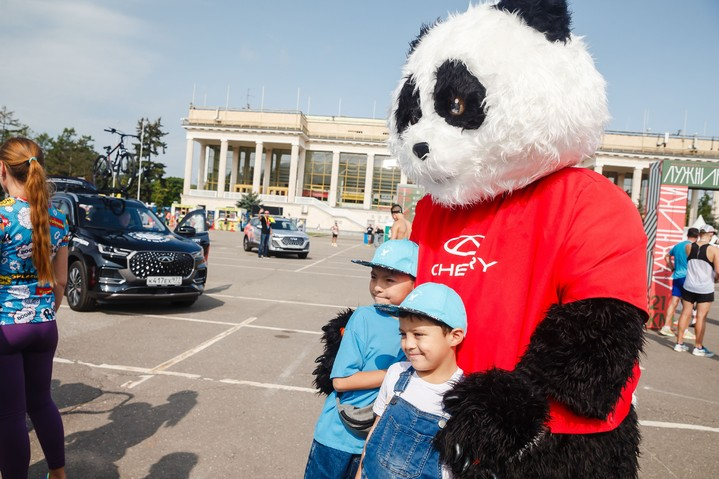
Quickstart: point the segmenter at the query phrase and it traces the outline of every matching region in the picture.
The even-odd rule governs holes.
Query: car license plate
[[[178,276],[162,276],[158,277],[147,277],[147,286],[178,286],[182,284],[182,277]]]

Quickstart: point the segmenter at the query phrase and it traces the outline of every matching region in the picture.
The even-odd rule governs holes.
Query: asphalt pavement
[[[179,309],[160,302],[106,306],[89,313],[76,313],[64,305],[59,312],[60,342],[54,368],[53,396],[61,410],[65,427],[68,478],[72,479],[301,478],[323,399],[312,390],[314,359],[321,353],[320,328],[341,309],[369,303],[368,268],[350,263],[351,259],[370,259],[374,250],[359,239],[340,236],[338,248],[332,248],[328,237],[313,237],[309,258],[277,257],[263,259],[242,250],[241,232],[212,231],[207,291],[191,308]],[[641,478],[719,478],[719,358],[701,358],[672,351],[673,341],[649,330],[637,397],[643,437],[641,462]],[[719,350],[719,309],[712,307],[705,342],[709,349]],[[46,467],[36,437],[31,433],[33,449],[30,478],[44,477]]]

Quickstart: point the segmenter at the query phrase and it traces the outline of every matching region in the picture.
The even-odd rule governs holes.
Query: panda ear
[[[412,54],[425,35],[435,26],[442,22],[438,17],[433,24],[422,24],[419,35],[412,41],[410,42],[410,46],[409,50],[407,54],[408,57]]]
[[[494,7],[499,10],[503,10],[517,14],[521,18],[531,27],[544,34],[547,39],[552,42],[559,41],[566,42],[570,36],[570,29],[571,19],[566,0],[502,0]]]

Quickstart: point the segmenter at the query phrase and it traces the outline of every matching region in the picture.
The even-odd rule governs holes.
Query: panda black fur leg
[[[566,406],[577,415],[603,420],[613,409],[643,349],[644,339],[643,326],[647,319],[647,313],[620,300],[604,298],[595,298],[550,307],[546,317],[537,327],[532,336],[528,348],[516,368],[525,372],[544,393],[545,397],[550,397]]]
[[[444,428],[436,435],[435,444],[440,453],[441,460],[450,467],[456,477],[489,477],[541,435],[548,416],[548,405],[545,397],[523,372],[493,369],[483,373],[470,374],[444,395],[444,408],[451,417]]]

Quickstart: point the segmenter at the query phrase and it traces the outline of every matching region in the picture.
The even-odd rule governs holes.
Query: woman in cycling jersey
[[[48,477],[54,479],[65,479],[64,432],[61,416],[50,394],[53,358],[58,340],[56,313],[63,296],[67,273],[67,249],[68,226],[65,216],[51,205],[41,148],[32,140],[12,137],[0,146],[0,184],[8,197],[0,202],[0,360],[0,475],[4,479],[27,479],[30,459],[30,444],[25,422],[26,412],[31,419],[50,471]]]

